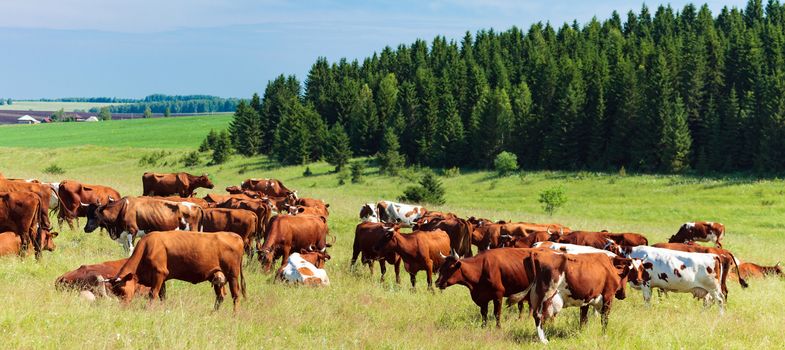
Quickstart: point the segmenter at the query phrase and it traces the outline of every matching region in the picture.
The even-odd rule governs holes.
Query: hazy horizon
[[[151,0],[108,2],[97,0],[79,0],[68,4],[52,0],[5,3],[0,17],[0,42],[6,54],[0,56],[0,67],[5,68],[0,84],[0,98],[27,99],[77,97],[99,97],[139,98],[156,93],[175,95],[201,94],[246,98],[255,92],[262,93],[267,82],[280,74],[295,74],[302,82],[315,58],[323,56],[332,62],[342,58],[361,59],[388,46],[410,43],[417,39],[431,40],[439,34],[458,41],[466,31],[473,33],[481,29],[506,30],[513,26],[525,29],[535,22],[549,22],[556,26],[575,20],[586,24],[593,16],[604,21],[615,9],[624,17],[629,10],[639,11],[642,4],[624,1],[604,0],[591,4],[573,0],[548,3],[529,1],[492,0],[480,4],[465,0],[401,1],[397,2],[317,1],[306,4],[284,1],[237,1],[177,0],[159,4]],[[746,0],[706,1],[715,17],[723,6],[744,8]],[[691,1],[670,1],[671,6],[678,11]],[[653,15],[660,3],[647,2]]]

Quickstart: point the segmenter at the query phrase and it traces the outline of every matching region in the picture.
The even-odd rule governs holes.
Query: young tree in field
[[[396,176],[405,165],[405,157],[399,153],[400,146],[396,135],[392,130],[388,129],[385,133],[381,145],[380,152],[377,157],[380,165],[380,172],[392,176]]]
[[[107,121],[112,119],[112,115],[109,107],[107,106],[105,107],[101,107],[99,113],[98,118],[101,120]]]
[[[167,118],[171,116],[171,113],[170,108],[171,107],[167,106],[164,111],[164,117],[168,117]]]
[[[224,163],[229,157],[231,154],[231,139],[229,133],[225,130],[223,130],[219,133],[218,133],[213,146],[212,160],[212,164],[215,165]]]
[[[149,105],[147,106],[146,106],[144,111],[143,114],[143,118],[152,118],[152,111]]]
[[[325,152],[325,160],[330,164],[335,166],[335,172],[340,172],[352,156],[352,152],[350,146],[350,140],[343,127],[336,123],[330,128],[327,140]]]

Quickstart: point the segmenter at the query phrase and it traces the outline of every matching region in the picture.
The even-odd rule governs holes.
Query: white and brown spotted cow
[[[399,203],[388,201],[379,201],[377,204],[377,213],[380,221],[384,223],[398,224],[402,227],[412,227],[417,221],[421,217],[427,213],[427,209],[421,206]]]
[[[687,243],[695,241],[706,242],[714,242],[717,247],[722,248],[721,240],[723,237],[725,232],[725,228],[723,224],[716,222],[710,222],[702,221],[700,222],[689,222],[682,225],[677,233],[669,239],[669,243]]]

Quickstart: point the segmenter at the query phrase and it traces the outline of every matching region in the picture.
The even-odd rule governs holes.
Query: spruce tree
[[[329,129],[329,133],[327,139],[325,153],[325,160],[331,165],[335,166],[335,172],[340,172],[352,156],[352,151],[350,145],[350,140],[343,127],[336,123]]]
[[[399,148],[400,148],[397,136],[390,128],[385,133],[382,140],[380,152],[377,157],[380,167],[380,172],[392,176],[396,176],[405,164],[405,158],[399,152]]]

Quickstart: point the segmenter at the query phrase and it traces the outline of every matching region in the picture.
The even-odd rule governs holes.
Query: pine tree
[[[380,172],[392,176],[396,176],[400,170],[405,166],[405,159],[399,152],[399,148],[400,148],[397,136],[392,130],[388,129],[385,134],[381,144],[381,149],[379,155],[377,156],[380,167]]]
[[[375,96],[379,123],[383,127],[379,128],[378,140],[383,136],[384,132],[382,129],[389,128],[397,129],[403,127],[402,122],[397,103],[398,99],[398,82],[394,73],[389,73],[380,80],[378,92]]]
[[[164,117],[168,117],[167,118],[171,116],[171,112],[169,106],[167,106],[164,111]]]
[[[278,125],[282,118],[284,111],[287,110],[294,99],[299,99],[300,91],[300,84],[294,76],[285,77],[284,75],[280,75],[274,80],[269,82],[266,88],[261,102],[260,125],[262,132],[262,138],[261,153],[267,153],[272,151],[275,138],[275,134],[278,129]]]
[[[512,132],[510,148],[513,152],[523,164],[536,164],[535,160],[537,156],[531,147],[534,142],[534,138],[536,134],[536,128],[537,121],[532,112],[532,100],[531,93],[528,86],[525,82],[521,82],[513,91],[511,98],[511,106],[513,114],[512,126],[511,128]]]
[[[231,139],[229,134],[226,130],[222,130],[217,136],[212,147],[213,151],[212,156],[212,165],[222,164],[228,159],[231,153]]]
[[[486,93],[475,108],[472,118],[473,121],[471,147],[473,156],[472,159],[473,163],[484,167],[488,167],[492,165],[493,158],[504,149],[510,141],[510,134],[513,118],[512,109],[507,92],[503,89],[496,89]]]
[[[358,154],[375,154],[378,150],[378,133],[379,123],[376,112],[376,107],[373,98],[372,91],[368,85],[364,84],[361,88],[356,99],[347,123],[347,128],[353,147],[353,151]]]
[[[439,99],[439,119],[435,134],[436,139],[434,144],[436,156],[439,164],[445,167],[454,167],[462,164],[464,160],[462,157],[465,148],[464,143],[464,131],[457,105],[452,97],[448,80],[444,79],[441,87],[441,91]]]
[[[343,127],[336,123],[330,128],[326,144],[325,155],[325,160],[330,164],[335,166],[335,172],[340,172],[342,169],[348,162],[352,155],[349,138]]]
[[[274,147],[272,151],[276,159],[283,164],[306,164],[310,158],[311,151],[310,146],[310,134],[304,114],[304,108],[296,97],[292,97],[285,106],[282,112],[281,118],[275,131],[273,143]]]

